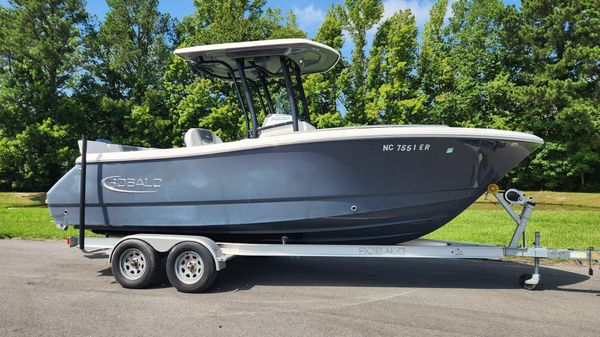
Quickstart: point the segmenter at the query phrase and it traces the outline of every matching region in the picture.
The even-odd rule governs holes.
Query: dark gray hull
[[[294,144],[180,158],[100,163],[89,163],[87,169],[86,226],[98,232],[116,234],[143,233],[170,233],[204,235],[218,241],[251,242],[281,242],[282,236],[287,236],[290,243],[397,243],[420,237],[441,227],[464,210],[484,192],[488,184],[496,182],[540,145],[536,143],[481,139],[405,137],[401,138],[349,140]],[[56,223],[76,226],[78,222],[79,173],[77,165],[48,192],[48,203]]]

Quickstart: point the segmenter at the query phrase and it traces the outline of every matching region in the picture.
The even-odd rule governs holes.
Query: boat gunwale
[[[244,139],[236,141],[202,146],[159,149],[140,151],[109,152],[101,153],[87,153],[87,164],[99,163],[143,161],[178,159],[208,155],[215,155],[249,150],[283,146],[316,143],[397,138],[435,138],[472,139],[506,141],[530,143],[539,145],[543,144],[543,140],[535,135],[519,132],[493,129],[422,126],[407,127],[399,126],[382,126],[372,127],[350,127],[327,129],[320,129],[252,139]],[[77,164],[81,164],[81,156],[76,159]]]

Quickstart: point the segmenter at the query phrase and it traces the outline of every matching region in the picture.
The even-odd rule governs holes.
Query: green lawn
[[[528,195],[534,195],[538,204],[527,230],[527,242],[532,243],[534,231],[541,231],[542,244],[547,247],[584,249],[590,246],[600,247],[600,193],[577,193],[532,192]],[[0,238],[49,239],[58,239],[79,234],[72,227],[65,231],[57,229],[50,217],[47,208],[43,206],[44,193],[0,193]],[[514,230],[515,224],[499,205],[492,205],[481,200],[448,224],[426,237],[432,239],[499,244],[507,244]]]
[[[78,231],[70,227],[66,230],[58,229],[55,225],[50,216],[47,207],[39,207],[0,208],[0,238],[44,239],[59,239],[78,235]],[[86,230],[86,235],[96,235]]]
[[[546,209],[552,206],[574,207],[583,208],[593,208],[600,211],[600,193],[585,193],[563,192],[535,191],[523,191],[528,196],[534,198],[538,205],[540,205]],[[490,200],[485,200],[485,193],[476,202],[481,203],[496,201],[494,197],[490,195],[486,198]]]
[[[600,211],[560,210],[560,211],[540,209],[534,211],[527,228],[526,236],[528,244],[532,244],[536,230],[541,233],[541,242],[543,246],[553,248],[564,248],[585,249],[591,246],[600,247]],[[514,231],[516,225],[504,210],[499,205],[496,210],[480,209],[468,209],[448,224],[425,237],[425,238],[444,240],[496,244],[508,244]],[[477,208],[476,204],[473,208]]]
[[[0,208],[15,207],[21,207],[42,206],[44,205],[45,197],[45,193],[30,193],[0,192]]]
[[[26,193],[0,192],[0,239],[9,238],[34,239],[59,239],[78,235],[78,231],[70,227],[66,230],[58,229],[51,218],[48,210],[45,206],[45,193]],[[99,236],[88,231],[86,231],[86,235]]]

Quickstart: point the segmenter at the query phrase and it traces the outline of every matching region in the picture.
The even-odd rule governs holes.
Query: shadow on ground
[[[323,286],[356,287],[451,288],[474,289],[519,289],[518,279],[521,274],[533,272],[533,265],[499,261],[465,260],[409,259],[330,258],[255,257],[237,257],[227,262],[227,268],[219,272],[216,281],[208,292],[214,293],[249,290],[258,285],[265,286]],[[589,279],[587,275],[551,268],[541,267],[541,283],[538,290],[554,290],[574,292],[586,292],[600,295],[600,290],[570,289],[562,287],[577,284]],[[99,271],[99,276],[113,276],[109,268]],[[170,287],[166,278],[157,288]]]
[[[33,193],[27,196],[28,199],[40,205],[45,205],[46,195],[47,194],[42,192],[40,193]]]

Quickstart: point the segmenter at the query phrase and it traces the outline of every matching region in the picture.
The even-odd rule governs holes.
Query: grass
[[[31,193],[13,192],[0,192],[0,208],[15,207],[25,207],[40,206],[44,206],[45,197],[45,193],[35,192]]]
[[[524,191],[525,195],[532,197],[537,201],[537,209],[552,210],[591,210],[600,211],[600,193],[584,193],[562,192],[534,191]],[[475,206],[480,205],[493,204],[496,200],[492,195],[486,196],[484,193],[476,202]]]
[[[600,212],[600,193],[584,193],[562,192],[536,191],[529,192],[524,192],[526,195],[531,196],[540,204],[547,206],[553,205],[558,206],[570,206],[586,208],[595,208]]]
[[[541,231],[542,244],[547,247],[584,249],[590,246],[600,247],[600,193],[525,192],[529,195],[533,195],[538,203],[527,229],[527,242],[532,243],[535,231]],[[58,239],[76,235],[78,231],[71,228],[65,231],[56,228],[44,203],[45,195],[41,193],[5,193],[0,193],[0,238],[47,239]],[[515,224],[500,206],[480,198],[480,200],[448,224],[425,237],[427,238],[444,240],[498,244],[507,244],[514,230]]]
[[[57,228],[52,220],[46,207],[21,207],[17,208],[12,207],[8,208],[0,208],[0,238],[45,239],[59,239],[66,238],[70,236],[78,236],[78,230],[74,229],[70,227],[66,230],[62,230]],[[88,231],[86,231],[86,235],[98,236]]]
[[[585,249],[591,246],[600,247],[600,211],[586,210],[543,210],[535,210],[528,224],[526,234],[527,243],[532,244],[534,237],[534,233],[538,230],[541,234],[541,242],[544,247],[559,248]],[[426,237],[432,239],[493,244],[508,244],[514,231],[516,225],[504,210],[499,209],[491,210],[477,209],[477,205],[474,205],[449,223]]]
[[[61,239],[73,236],[78,236],[79,231],[70,227],[66,230],[58,229],[54,223],[45,204],[45,193],[37,192],[28,193],[12,192],[0,192],[0,239],[16,238],[27,239]],[[98,235],[86,230],[86,235],[94,236]]]

